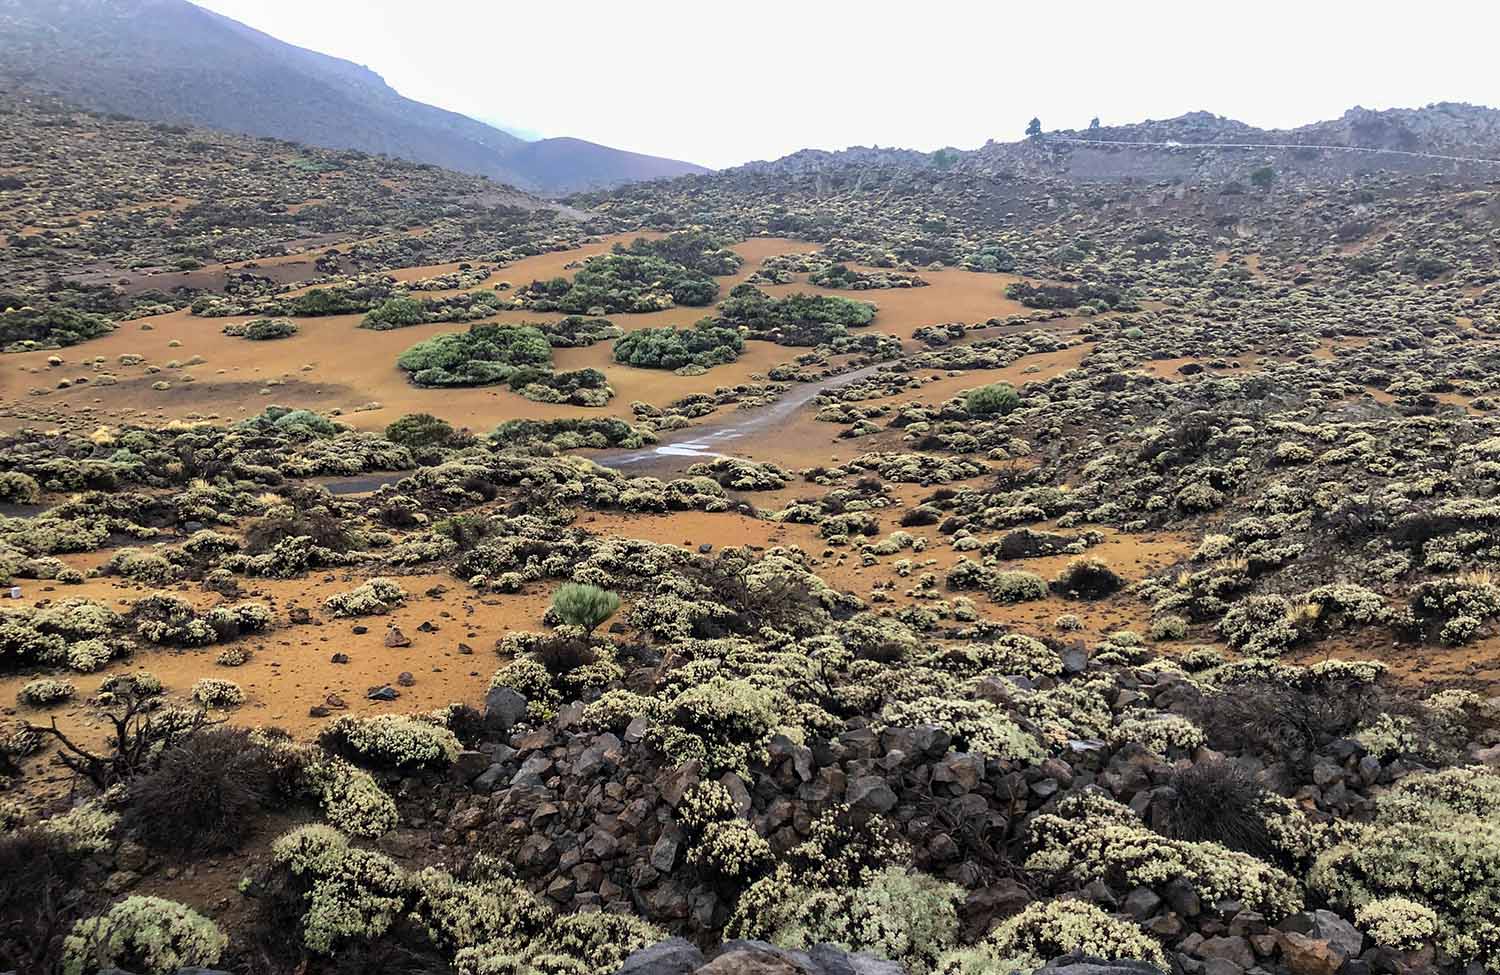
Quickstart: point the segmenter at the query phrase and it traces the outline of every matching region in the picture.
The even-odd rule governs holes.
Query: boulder
[[[682,938],[673,938],[637,951],[626,958],[616,975],[688,975],[701,967],[706,961],[701,951],[693,944]]]
[[[865,776],[852,780],[848,785],[846,800],[851,808],[858,811],[883,814],[894,808],[897,802],[897,797],[884,778],[877,776]]]
[[[484,717],[486,730],[492,733],[500,733],[507,732],[519,722],[526,713],[527,703],[526,698],[513,688],[501,686],[490,689],[486,695]]]

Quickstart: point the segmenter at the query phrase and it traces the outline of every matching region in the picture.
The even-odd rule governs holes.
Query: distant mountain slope
[[[566,146],[527,152],[533,144],[476,120],[403,97],[367,68],[288,44],[183,0],[0,0],[0,81],[48,92],[89,108],[149,119],[190,123],[334,148],[351,148],[434,164],[549,193],[706,171],[699,167],[565,139]]]
[[[523,174],[544,173],[548,175],[549,189],[555,192],[572,192],[604,188],[624,182],[634,182],[709,172],[706,168],[689,163],[619,150],[575,138],[561,137],[526,143],[507,156],[507,163]]]
[[[1286,130],[1262,129],[1206,112],[1192,112],[1174,118],[1084,130],[1045,131],[1041,138],[989,143],[975,150],[946,149],[932,153],[854,147],[838,152],[804,150],[773,161],[751,163],[726,173],[788,175],[882,168],[949,171],[1001,178],[1019,174],[1060,176],[1087,181],[1145,180],[1242,181],[1252,169],[1269,164],[1275,171],[1312,179],[1340,179],[1366,171],[1381,169],[1409,172],[1460,171],[1482,177],[1500,177],[1500,165],[1446,160],[1408,153],[1500,160],[1500,110],[1480,106],[1447,102],[1414,109],[1371,110],[1355,107],[1340,117]],[[1391,150],[1395,152],[1351,152],[1314,146]],[[1109,143],[1153,143],[1157,146],[1122,146]],[[1231,143],[1255,148],[1230,148]]]

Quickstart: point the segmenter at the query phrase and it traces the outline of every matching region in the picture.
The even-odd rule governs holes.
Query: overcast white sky
[[[1371,108],[1407,107],[1445,100],[1500,105],[1500,79],[1493,48],[1500,31],[1500,5],[1489,0],[1404,2],[1327,0],[1029,2],[934,0],[896,5],[866,0],[614,0],[194,0],[287,41],[369,66],[406,96],[539,135],[569,135],[628,149],[722,167],[811,147],[832,149],[871,144],[927,150],[1019,138],[1033,114],[1049,129],[1082,127],[1096,114],[1108,125],[1203,109],[1265,127],[1286,127],[1335,116],[1356,104]]]

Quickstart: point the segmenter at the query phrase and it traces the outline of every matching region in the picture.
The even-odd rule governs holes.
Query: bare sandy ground
[[[629,418],[635,400],[661,406],[683,397],[760,379],[775,364],[791,361],[800,350],[751,341],[739,360],[695,378],[614,364],[609,343],[554,351],[557,370],[594,367],[605,372],[616,395],[603,409],[534,403],[504,388],[424,389],[412,385],[394,363],[405,348],[434,335],[467,329],[467,324],[443,323],[378,332],[356,328],[362,316],[298,318],[299,334],[283,341],[253,342],[221,334],[224,325],[247,319],[202,319],[182,312],[125,323],[113,334],[67,349],[0,357],[0,427],[45,426],[46,422],[91,425],[207,418],[231,421],[260,412],[268,404],[342,412],[344,420],[361,429],[379,429],[405,413],[429,412],[476,431],[487,431],[507,419],[592,415]],[[922,273],[933,285],[920,289],[838,293],[874,302],[881,308],[872,328],[907,339],[919,326],[948,321],[976,322],[1025,310],[1003,296],[1011,277],[954,270]],[[637,235],[621,235],[581,249],[536,256],[501,269],[493,280],[519,284],[571,273],[565,266]],[[811,250],[817,245],[779,238],[755,238],[736,247],[747,260],[739,275],[720,279],[722,295],[753,273],[769,255]],[[712,309],[681,308],[655,313],[612,317],[625,330],[691,323]],[[559,320],[562,315],[516,310],[486,320],[512,323]],[[407,269],[396,274],[407,281],[454,269],[453,264]],[[765,288],[775,295],[820,289],[798,284]],[[145,357],[140,365],[121,365],[122,354]],[[114,385],[100,385],[100,375],[114,376]]]

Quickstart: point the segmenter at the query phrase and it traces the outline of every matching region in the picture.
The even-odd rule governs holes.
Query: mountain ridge
[[[568,143],[526,151],[536,144],[470,117],[401,96],[370,68],[292,44],[184,0],[0,0],[0,41],[7,49],[0,78],[90,109],[158,121],[193,124],[324,147],[380,153],[482,175],[528,190],[556,195],[617,184],[628,179],[659,178],[708,171],[691,163],[641,155],[577,140],[583,159],[567,159]]]
[[[906,149],[856,146],[841,150],[804,149],[776,159],[750,162],[723,172],[761,175],[831,171],[874,166],[913,169],[938,169],[998,176],[1023,172],[1062,175],[1093,181],[1128,179],[1211,179],[1225,176],[1227,159],[1257,158],[1262,163],[1313,178],[1343,177],[1366,168],[1408,171],[1484,165],[1391,154],[1350,153],[1312,147],[1326,146],[1479,158],[1500,162],[1500,110],[1458,102],[1440,102],[1417,108],[1373,110],[1355,106],[1338,117],[1288,129],[1264,129],[1202,110],[1168,118],[1095,128],[1044,131],[1040,137],[1005,142],[992,140],[975,149],[946,148],[930,152]],[[1179,146],[1128,146],[1109,143],[1184,143]],[[1239,143],[1245,146],[1202,146],[1197,143]]]

